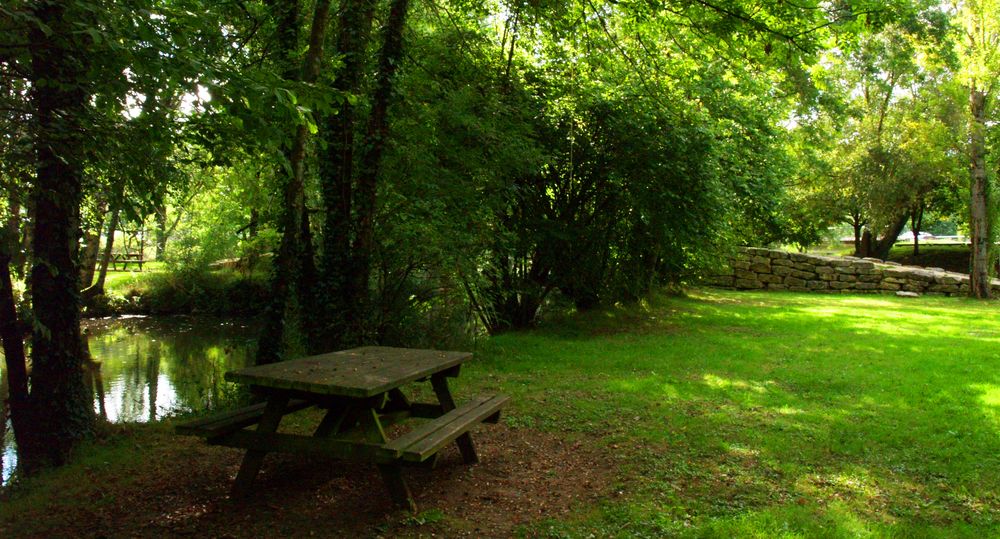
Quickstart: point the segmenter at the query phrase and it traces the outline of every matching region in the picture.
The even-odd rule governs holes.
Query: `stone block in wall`
[[[904,279],[907,277],[908,273],[904,268],[900,267],[888,267],[883,270],[883,275],[887,278],[891,278]]]
[[[735,279],[733,276],[728,276],[718,275],[705,278],[705,283],[712,286],[727,287],[731,287],[734,285]]]
[[[958,276],[949,274],[941,274],[935,276],[935,283],[943,285],[957,285],[961,284],[962,280]],[[968,279],[967,275],[965,279]]]
[[[865,270],[875,269],[875,264],[869,261],[861,260],[857,260],[852,266],[860,270],[864,269]]]
[[[815,281],[807,281],[807,287],[812,290],[823,290],[829,288],[829,283],[825,281],[819,281],[813,280]]]
[[[881,275],[875,274],[877,275],[860,275],[857,277],[860,282],[875,282],[877,283],[883,280]]]
[[[913,270],[907,273],[907,279],[925,282],[933,282],[934,280],[935,274],[932,272],[924,270]]]
[[[818,278],[821,280],[826,281],[836,281],[837,279],[837,275],[835,274],[818,274]]]
[[[742,289],[763,289],[765,284],[755,279],[754,280],[746,279],[736,279],[735,284],[736,287]]]
[[[801,271],[813,272],[816,266],[814,264],[804,263],[794,263],[793,266],[794,269]]]
[[[772,274],[780,276],[787,276],[791,274],[794,270],[793,268],[785,266],[776,266],[772,268]]]
[[[919,293],[924,291],[925,287],[921,284],[915,284],[910,282],[906,282],[908,283],[900,286],[904,291],[917,292]]]
[[[832,267],[826,266],[816,266],[814,272],[820,275],[827,274],[832,274],[836,272]]]
[[[854,269],[856,269],[856,273],[860,275],[881,275],[882,271],[879,269],[874,267],[870,268],[859,267]]]
[[[858,281],[858,277],[854,275],[844,274],[838,274],[838,281],[843,282],[847,282],[852,283]]]
[[[838,259],[835,258],[830,260],[827,264],[835,268],[840,267],[851,267],[852,263],[850,260]]]
[[[901,284],[899,285],[905,284],[908,282],[906,279],[894,277],[884,277],[881,282],[896,284]]]
[[[876,290],[879,286],[875,283],[865,283],[859,282],[854,284],[854,288],[857,290]]]
[[[957,285],[933,284],[928,287],[928,291],[937,292],[953,293],[957,293],[960,291],[960,287]]]
[[[830,282],[830,286],[832,289],[845,290],[853,288],[854,283],[843,282],[837,281]]]
[[[881,262],[881,264],[889,266],[900,266],[902,265],[898,262],[890,261],[885,261]]]
[[[758,276],[758,280],[764,283],[780,284],[783,282],[783,278],[781,276],[770,274],[764,274]]]
[[[752,263],[749,270],[759,273],[770,274],[772,271],[770,264]]]
[[[784,283],[790,287],[796,287],[805,288],[806,284],[806,280],[792,276],[784,277]]]
[[[753,256],[750,260],[751,264],[764,264],[769,266],[771,259],[766,256],[756,255],[758,256]]]
[[[751,256],[767,256],[768,250],[760,248],[752,247],[747,247],[744,252]]]
[[[848,274],[853,275],[857,273],[857,271],[854,267],[850,266],[837,266],[833,268],[837,273],[844,274]]]
[[[885,262],[881,259],[872,257],[864,257],[860,260],[868,261],[874,263],[881,263]]]
[[[750,270],[750,262],[747,260],[734,260],[730,265],[735,269]]]
[[[791,266],[795,263],[790,260],[790,259],[785,258],[781,259],[772,259],[771,262],[772,267],[777,266]]]
[[[944,268],[934,267],[927,267],[926,270],[934,272],[940,272],[942,273],[946,271]]]
[[[898,291],[900,288],[900,284],[888,283],[884,282],[878,285],[879,289],[887,291]]]
[[[811,262],[813,259],[813,257],[799,253],[790,253],[789,257],[793,262],[797,262],[801,263],[806,262]]]
[[[804,279],[808,280],[816,278],[816,274],[812,272],[806,271],[802,271],[793,269],[789,275],[800,279]]]
[[[773,250],[768,253],[768,256],[772,259],[788,259],[788,253],[784,251]]]
[[[735,276],[740,279],[751,280],[756,280],[757,276],[755,272],[744,270],[735,270]]]

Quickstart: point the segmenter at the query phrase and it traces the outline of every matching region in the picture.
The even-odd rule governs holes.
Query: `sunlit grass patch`
[[[504,335],[483,342],[478,358],[515,397],[516,415],[537,427],[578,432],[579,421],[591,426],[584,436],[616,440],[623,463],[623,495],[596,514],[581,515],[577,523],[553,525],[567,535],[751,537],[944,537],[996,533],[1000,513],[1000,357],[995,344],[1000,335],[999,305],[958,298],[907,298],[697,290],[682,298],[660,297],[630,312],[628,306],[555,321],[534,331]],[[628,332],[629,323],[641,326],[641,331]]]

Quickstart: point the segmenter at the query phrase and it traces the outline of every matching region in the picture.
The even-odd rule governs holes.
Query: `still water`
[[[129,317],[83,321],[83,328],[87,334],[92,357],[100,364],[84,373],[94,397],[94,408],[99,415],[112,422],[138,422],[153,421],[175,413],[210,408],[235,391],[235,386],[223,381],[224,372],[248,365],[251,361],[259,326],[256,322],[206,317],[173,316],[169,317]],[[0,478],[6,484],[16,466],[17,457],[10,425],[8,420],[1,442]],[[5,365],[0,360],[0,393],[6,399],[6,375],[3,371]]]

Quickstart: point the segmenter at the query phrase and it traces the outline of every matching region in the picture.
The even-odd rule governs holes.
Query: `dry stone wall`
[[[720,287],[747,290],[785,290],[802,292],[891,294],[906,295],[916,294],[937,295],[967,295],[969,291],[969,276],[940,269],[906,266],[871,258],[835,257],[796,253],[760,248],[742,248],[730,261],[729,268],[708,279],[709,284]],[[992,284],[993,295],[1000,295],[1000,280],[993,279]]]

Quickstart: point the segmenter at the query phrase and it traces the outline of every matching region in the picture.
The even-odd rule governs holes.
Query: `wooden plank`
[[[181,424],[174,427],[177,434],[210,437],[220,435],[230,431],[240,429],[258,423],[265,410],[265,402],[223,412]],[[304,400],[294,400],[289,402],[284,411],[285,415],[310,407],[310,403]]]
[[[214,445],[237,448],[259,450],[266,452],[280,452],[332,457],[350,461],[381,462],[390,463],[398,458],[398,451],[388,449],[380,444],[344,440],[325,437],[317,437],[283,433],[259,433],[242,429],[209,442]]]
[[[227,372],[224,377],[229,381],[266,387],[303,391],[323,395],[338,395],[358,398],[375,396],[414,381],[458,366],[471,359],[472,353],[385,347],[362,347],[348,350]]]
[[[424,423],[405,434],[389,442],[385,447],[395,450],[402,450],[410,446],[431,434],[443,425],[447,424],[470,410],[474,410],[492,398],[488,395],[482,395],[471,400],[460,408],[451,411],[429,422]]]
[[[403,450],[403,459],[413,461],[423,461],[449,443],[468,431],[471,427],[497,412],[505,403],[509,401],[509,397],[502,395],[497,395],[472,409],[458,408],[454,411],[466,410],[463,414],[440,426],[423,438]]]
[[[408,510],[413,513],[417,513],[417,508],[408,485],[402,475],[401,467],[397,464],[379,464],[378,468],[392,500],[397,507]]]
[[[261,467],[267,451],[257,448],[252,448],[245,453],[242,463],[231,489],[231,498],[242,498],[250,493],[250,488]],[[272,395],[268,400],[255,433],[259,435],[274,433],[277,429],[284,414],[289,398],[284,395]]]
[[[447,380],[446,371],[432,376],[431,381],[435,393],[444,410],[450,411],[456,408],[455,403],[450,391]],[[455,441],[459,449],[465,463],[470,464],[478,463],[479,459],[470,433],[466,432],[457,437]]]

